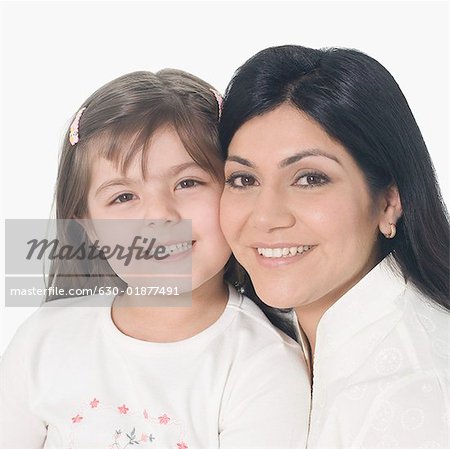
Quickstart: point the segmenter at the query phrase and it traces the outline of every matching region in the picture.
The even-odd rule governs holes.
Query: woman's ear
[[[385,237],[390,239],[394,237],[396,233],[396,226],[397,222],[402,215],[402,208],[400,196],[397,185],[391,185],[385,192],[383,196],[383,201],[384,209],[381,214],[379,223],[379,227],[380,231]]]

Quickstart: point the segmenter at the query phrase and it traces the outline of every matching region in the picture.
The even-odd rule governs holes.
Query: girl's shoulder
[[[243,336],[247,336],[255,341],[255,339],[260,340],[266,344],[271,342],[279,345],[292,347],[296,350],[300,349],[298,343],[272,324],[261,309],[251,299],[244,295],[237,292],[230,286],[230,297],[228,307],[237,309],[237,313],[233,323],[234,325],[233,333],[237,333]]]
[[[300,345],[271,324],[260,308],[249,298],[236,292],[230,293],[229,307],[236,309],[232,324],[222,336],[222,340],[217,342],[220,346],[221,360],[229,362],[228,380],[224,393],[224,397],[237,407],[247,395],[255,391],[266,392],[283,395],[287,392],[294,397],[300,397],[304,402],[306,409],[310,399],[310,388],[308,371]],[[268,391],[267,385],[271,386]],[[297,411],[303,410],[298,407]]]
[[[32,346],[40,345],[44,341],[48,341],[53,338],[63,340],[67,336],[76,333],[83,333],[84,329],[91,327],[98,318],[100,314],[107,313],[105,308],[111,306],[113,296],[107,296],[94,295],[90,296],[57,299],[50,302],[44,303],[25,320],[19,327],[13,339],[11,344],[27,346],[32,350]]]

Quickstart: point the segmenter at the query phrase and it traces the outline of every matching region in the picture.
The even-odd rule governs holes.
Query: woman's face
[[[376,243],[380,218],[386,206],[381,199],[375,200],[371,197],[362,172],[343,146],[330,138],[317,123],[290,105],[285,104],[272,111],[249,120],[236,132],[229,146],[229,153],[225,168],[226,184],[221,201],[221,222],[224,233],[236,257],[249,273],[258,294],[267,304],[276,307],[298,307],[318,301],[333,303],[337,299],[377,263]]]

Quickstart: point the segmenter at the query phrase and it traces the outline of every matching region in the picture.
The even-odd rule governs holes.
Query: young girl
[[[48,304],[62,307],[42,307],[21,327],[4,355],[1,366],[0,414],[0,447],[11,449],[85,449],[100,448],[121,449],[132,446],[177,449],[304,448],[310,407],[308,379],[299,347],[271,325],[258,307],[224,281],[224,267],[231,254],[219,227],[218,210],[222,186],[222,169],[217,132],[220,109],[219,97],[208,84],[189,74],[174,70],[164,70],[158,73],[138,72],[123,76],[102,87],[86,100],[74,118],[62,150],[56,189],[56,213],[58,219],[120,222],[139,219],[150,227],[157,222],[175,226],[184,220],[192,221],[192,238],[168,257],[177,260],[192,257],[192,305],[187,307],[146,307],[133,289],[110,270],[107,277],[93,260],[81,286],[79,268],[58,262],[51,270],[51,284],[66,288],[122,286],[122,295],[108,294],[56,300]],[[169,301],[162,294],[159,301]]]

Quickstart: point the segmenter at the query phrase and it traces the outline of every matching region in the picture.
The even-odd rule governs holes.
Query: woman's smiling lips
[[[280,243],[272,244],[257,242],[250,245],[254,252],[258,262],[264,266],[269,267],[278,266],[297,262],[311,252],[317,245],[292,243]]]

